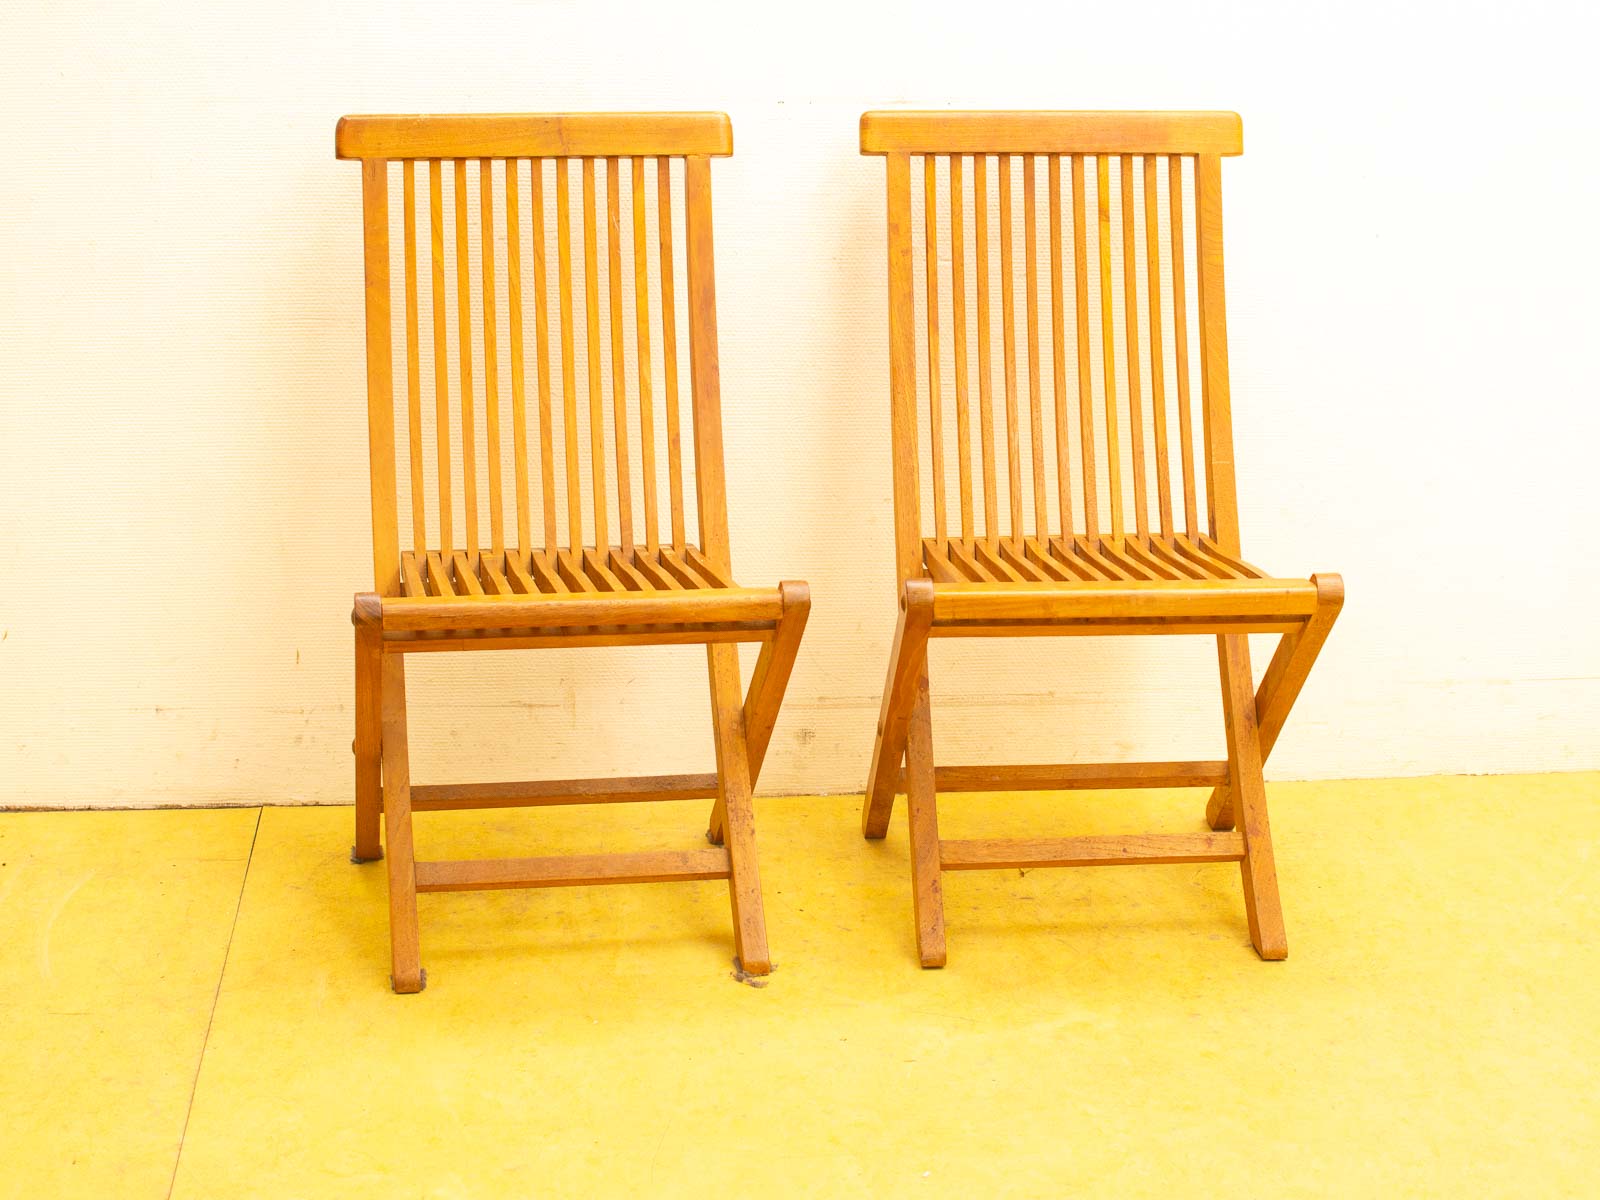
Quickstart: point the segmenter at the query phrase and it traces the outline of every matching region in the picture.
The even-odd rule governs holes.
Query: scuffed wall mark
[[[795,733],[795,740],[802,746],[809,746],[816,740],[816,733],[815,729],[808,727],[803,727]]]
[[[54,981],[50,952],[51,940],[56,923],[66,907],[81,888],[87,884],[96,874],[96,869],[92,868],[69,889],[53,909],[40,935],[39,954],[40,976],[47,984]]]

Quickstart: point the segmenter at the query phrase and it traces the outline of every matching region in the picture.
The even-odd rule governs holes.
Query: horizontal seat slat
[[[677,592],[614,592],[601,594],[426,597],[385,598],[380,609],[385,631],[403,631],[502,628],[521,629],[555,629],[585,626],[658,625],[775,621],[783,609],[778,589],[693,589]]]
[[[725,846],[683,851],[666,851],[505,859],[421,861],[416,862],[416,888],[421,892],[524,888],[724,879],[730,875],[729,857]]]
[[[1108,618],[1062,618],[998,621],[956,621],[933,625],[929,635],[937,638],[960,637],[1096,636],[1147,635],[1168,636],[1292,633],[1305,627],[1306,618],[1289,618],[1262,612],[1218,617],[1168,616],[1124,619]]]
[[[1244,837],[1238,830],[1223,833],[1086,836],[1048,839],[950,840],[940,841],[940,867],[945,870],[993,869],[1059,866],[1136,865],[1237,861],[1244,856]]]
[[[595,632],[584,629],[522,629],[468,630],[453,634],[422,631],[384,633],[383,644],[385,650],[409,654],[423,652],[634,646],[693,645],[764,642],[773,638],[772,623],[745,622],[717,624],[652,627],[606,627]]]
[[[1307,618],[1316,610],[1317,592],[1310,580],[1277,579],[1243,580],[1210,580],[1086,583],[935,584],[934,625],[959,621],[1040,621],[1090,619],[1134,620],[1173,617],[1207,617],[1255,616]]]

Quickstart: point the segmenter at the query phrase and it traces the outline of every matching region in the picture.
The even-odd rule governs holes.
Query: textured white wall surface
[[[763,792],[842,791],[863,785],[894,614],[881,161],[857,155],[857,115],[871,107],[1230,108],[1243,113],[1246,155],[1224,162],[1233,394],[1244,552],[1276,573],[1343,572],[1348,605],[1268,770],[1277,778],[1600,767],[1595,354],[1600,115],[1582,6],[1218,5],[655,5],[426,3],[82,4],[0,8],[0,805],[340,802],[351,797],[351,593],[370,585],[358,167],[333,160],[333,126],[341,113],[706,108],[732,114],[736,156],[714,163],[723,392],[734,565],[741,582],[811,581],[814,612],[762,783]],[[709,769],[713,761],[702,651],[663,647],[412,659],[414,775],[434,781]],[[1203,639],[938,644],[933,657],[936,750],[944,761],[1038,761],[1221,753],[1214,647]]]

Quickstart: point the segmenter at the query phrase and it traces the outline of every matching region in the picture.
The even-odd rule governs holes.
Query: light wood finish
[[[901,756],[882,753],[885,747],[903,746],[919,675],[918,666],[924,659],[926,643],[933,618],[934,587],[927,580],[913,579],[905,582],[900,615],[890,659],[891,673],[884,688],[874,760],[869,775],[868,791],[863,808],[863,830],[867,837],[880,838],[886,834]]]
[[[385,832],[391,943],[391,984],[396,993],[418,992],[425,986],[425,972],[421,969],[409,772],[404,663],[400,656],[382,656],[382,742]]]
[[[350,858],[357,863],[374,861],[382,857],[380,833],[382,782],[382,655],[379,610],[377,604],[368,604],[364,613],[359,605],[352,615],[355,632],[355,701],[356,831]]]
[[[724,879],[729,877],[729,853],[720,847],[685,851],[642,852],[513,859],[438,861],[421,861],[416,864],[417,891],[425,892],[591,885],[605,883],[633,883]]]
[[[336,129],[336,157],[344,159],[385,160],[463,158],[591,158],[633,154],[727,156],[733,152],[731,122],[724,113],[596,113],[432,115],[352,115],[341,118]]]
[[[865,113],[861,126],[861,152],[884,155],[886,168],[890,369],[896,550],[902,608],[889,662],[863,810],[865,836],[885,836],[897,790],[908,794],[917,954],[926,967],[945,963],[941,878],[944,869],[1240,861],[1251,940],[1263,959],[1286,954],[1261,771],[1343,603],[1339,577],[1283,578],[1254,566],[1240,552],[1226,346],[1220,159],[1242,148],[1238,117],[1219,113]],[[1201,635],[1217,637],[1228,752],[1226,760],[940,767],[933,759],[927,649],[931,637]],[[1209,787],[1208,832],[1014,840],[939,840],[937,791]],[[957,495],[947,495],[939,296],[950,287]],[[1252,688],[1246,635],[1280,633],[1283,639],[1259,688]],[[991,279],[1000,279],[1003,407],[992,397]],[[918,313],[911,265],[916,212],[920,211],[926,311]],[[916,467],[927,452],[933,464],[932,513],[924,514]],[[1013,289],[1023,279],[1026,354],[1018,355]],[[1024,237],[1013,236],[1015,158],[1020,156]],[[928,436],[920,433],[918,364],[927,369]],[[977,308],[975,355],[966,344],[969,275]],[[1198,420],[1190,381],[1190,339],[1200,346]],[[990,179],[996,180],[1001,237],[989,237]],[[996,503],[1002,436],[1009,504]],[[1028,504],[1020,471],[1027,458],[1034,493]],[[1039,252],[1048,244],[1048,287],[1040,281]],[[1051,338],[1048,381],[1039,342]],[[1070,395],[1068,360],[1076,364],[1076,397]],[[1027,420],[1018,408],[1026,369]],[[1043,420],[1048,386],[1055,421]]]
[[[1157,762],[1069,764],[948,765],[935,768],[935,783],[939,791],[1096,790],[1128,788],[1170,788],[1207,786],[1224,787],[1229,780],[1229,764],[1221,760]]]
[[[660,776],[593,778],[564,780],[422,785],[412,788],[413,812],[598,803],[617,803],[712,798],[717,795],[717,776],[713,773]]]
[[[1048,866],[1137,865],[1237,861],[1244,859],[1244,837],[1233,833],[1211,833],[1207,834],[1086,836],[1050,839],[948,840],[940,842],[940,865],[943,870],[1022,868]]]
[[[1242,122],[1237,114],[1228,112],[1046,111],[871,111],[861,115],[860,142],[862,154],[1068,154],[1242,154]]]
[[[751,803],[809,614],[806,584],[741,588],[731,572],[722,445],[709,158],[731,153],[731,127],[720,113],[346,117],[336,134],[339,156],[362,160],[374,585],[356,597],[356,862],[387,858],[396,991],[421,989],[416,891],[726,878],[732,903],[736,956],[750,975],[770,970]],[[686,644],[707,646],[717,772],[676,776],[410,786],[402,656],[453,651]],[[456,863],[416,863],[412,845],[411,812],[658,800],[712,798],[712,849]],[[737,642],[761,647],[748,695],[740,696]],[[680,396],[692,406],[693,473],[684,474]],[[663,511],[657,457],[658,417],[664,417],[667,484]],[[405,381],[398,390],[390,360],[396,328],[404,343]],[[390,191],[400,196],[402,247],[391,247]],[[433,362],[432,401],[424,397],[422,363]],[[400,276],[402,303],[391,313],[391,273]],[[398,528],[401,505],[410,508],[405,547]],[[554,271],[548,261],[548,226],[555,228]],[[397,464],[397,409],[406,424]],[[652,385],[653,364],[664,367],[664,387]]]

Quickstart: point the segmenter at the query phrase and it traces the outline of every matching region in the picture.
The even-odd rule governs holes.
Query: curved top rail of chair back
[[[343,159],[522,158],[632,156],[729,156],[733,152],[731,123],[726,114],[710,112],[673,113],[589,113],[433,115],[350,115],[339,120],[336,131],[336,157]]]
[[[1242,154],[1242,123],[1238,114],[1229,112],[1126,111],[868,111],[860,120],[860,147],[862,154],[992,154],[1005,153],[1206,154],[1228,156]]]
[[[336,156],[361,161],[366,314],[367,385],[375,587],[381,595],[417,594],[411,566],[430,563],[441,578],[456,555],[474,572],[484,558],[516,579],[592,555],[645,573],[678,571],[688,585],[701,576],[680,565],[696,556],[713,578],[730,578],[720,409],[709,158],[733,152],[730,119],[719,113],[582,113],[345,117],[337,123]]]

